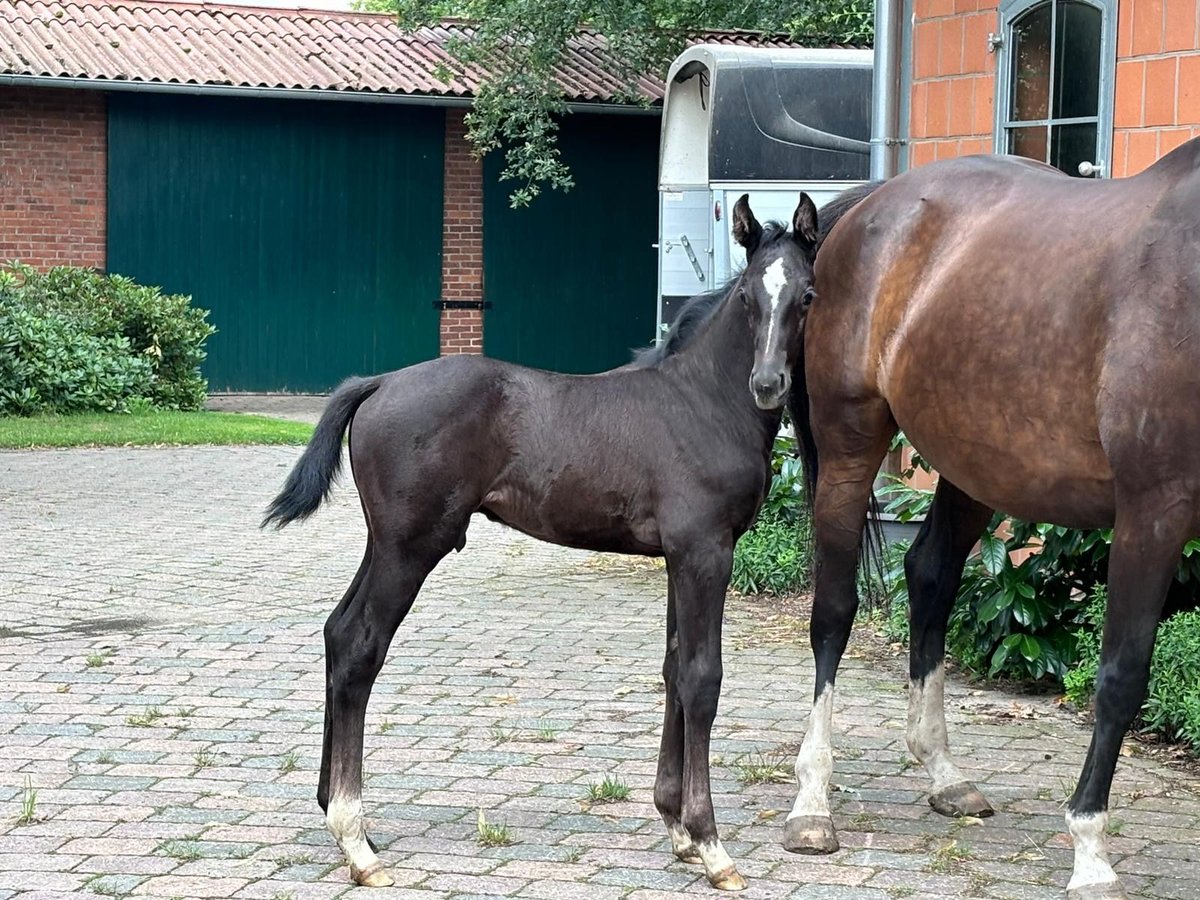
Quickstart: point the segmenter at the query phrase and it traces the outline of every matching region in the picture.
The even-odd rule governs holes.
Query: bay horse
[[[808,387],[795,416],[814,486],[815,594],[810,635],[817,673],[810,725],[796,762],[798,797],[785,825],[784,846],[796,852],[832,852],[838,845],[826,795],[833,762],[829,743],[834,682],[858,603],[854,570],[875,477],[898,428],[940,475],[932,506],[905,560],[911,623],[908,747],[932,780],[930,804],[942,814],[987,816],[992,807],[955,764],[948,747],[943,698],[945,629],[967,556],[996,509],[1020,518],[1078,528],[1113,527],[1093,737],[1065,818],[1075,847],[1068,897],[1088,900],[1126,897],[1106,853],[1107,802],[1121,741],[1144,700],[1157,623],[1185,542],[1200,529],[1200,140],[1191,140],[1134,178],[1092,181],[1070,178],[1043,164],[1015,158],[975,157],[939,162],[857,190],[841,203],[849,208],[820,248],[815,267],[817,297],[803,323],[803,354],[795,379]]]
[[[703,864],[709,881],[719,889],[738,890],[746,884],[719,841],[710,792],[709,746],[722,678],[721,625],[735,542],[752,522],[771,481],[770,457],[800,346],[799,320],[810,299],[818,221],[813,201],[802,193],[791,226],[758,224],[744,195],[733,208],[734,234],[748,255],[745,271],[724,290],[692,299],[663,344],[619,369],[587,377],[555,374],[476,356],[445,357],[372,378],[349,380],[332,394],[311,440],[262,523],[281,527],[312,514],[328,495],[341,464],[343,435],[350,430],[349,457],[368,527],[367,548],[357,574],[325,624],[326,702],[318,802],[358,884],[381,887],[392,883],[365,831],[361,798],[364,719],[368,698],[391,641],[430,571],[451,550],[463,550],[470,516],[477,512],[541,540],[575,548],[665,557],[668,575],[666,652],[663,667],[666,701],[654,796],[677,858]]]

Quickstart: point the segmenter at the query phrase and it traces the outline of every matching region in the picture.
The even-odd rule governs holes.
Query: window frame
[[[993,147],[996,154],[1008,154],[1009,132],[1018,127],[1048,127],[1091,123],[1093,117],[1055,118],[1051,115],[1043,120],[1016,121],[1012,119],[1012,79],[1014,39],[1014,23],[1037,6],[1057,4],[1062,0],[1003,0],[999,9],[1002,42],[998,48],[998,66],[996,79],[995,112]],[[1116,58],[1117,19],[1118,9],[1117,0],[1072,0],[1098,9],[1101,15],[1098,103],[1096,121],[1097,139],[1096,157],[1092,162],[1101,166],[1100,177],[1112,177],[1113,117]],[[1056,21],[1057,9],[1052,14],[1052,22]],[[1053,45],[1053,26],[1051,49]]]

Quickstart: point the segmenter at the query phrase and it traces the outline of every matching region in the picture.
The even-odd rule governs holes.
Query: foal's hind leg
[[[664,719],[654,793],[655,804],[666,825],[675,856],[687,863],[701,863],[701,858],[691,837],[682,823],[684,745],[684,715],[678,691],[678,669],[679,657],[674,583],[669,578],[667,603],[666,646],[663,668],[665,691]]]
[[[1067,890],[1070,900],[1119,900],[1126,897],[1106,855],[1107,812],[1110,790],[1123,736],[1145,700],[1157,623],[1184,544],[1195,528],[1191,498],[1181,498],[1175,488],[1126,500],[1118,493],[1117,514],[1109,563],[1109,595],[1097,682],[1093,736],[1078,785],[1070,801],[1066,818],[1074,844],[1074,871]]]
[[[364,886],[387,886],[393,882],[376,855],[364,828],[362,800],[362,762],[365,714],[370,693],[394,633],[410,609],[427,574],[453,546],[453,539],[442,540],[429,535],[406,543],[378,535],[374,541],[369,566],[355,595],[332,613],[325,626],[329,701],[327,825],[346,857],[353,881]]]
[[[931,509],[904,561],[910,602],[910,686],[907,741],[910,751],[923,765],[932,782],[929,804],[940,814],[954,816],[990,816],[993,811],[983,796],[956,767],[949,753],[944,710],[944,666],[946,626],[957,594],[966,558],[993,514],[992,510],[976,502],[943,478],[938,485]]]
[[[896,426],[882,400],[842,409],[847,418],[834,434],[820,435],[820,466],[813,516],[815,555],[814,603],[809,633],[816,667],[814,700],[809,727],[794,765],[798,784],[797,798],[784,826],[783,848],[798,853],[833,853],[839,846],[828,803],[828,788],[833,762],[831,740],[834,682],[859,603],[856,580],[860,549],[874,480]]]

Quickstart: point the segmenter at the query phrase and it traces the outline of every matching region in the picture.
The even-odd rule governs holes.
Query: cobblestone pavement
[[[247,413],[315,424],[319,418],[327,397],[323,395],[301,394],[212,394],[205,405],[207,409],[215,411]]]
[[[311,523],[276,534],[257,531],[257,517],[298,453],[295,447],[0,453],[0,748],[0,898],[77,892],[190,897],[322,898],[370,892],[352,887],[313,801],[322,728],[322,621],[355,570],[364,539],[359,509],[348,485]],[[546,546],[481,521],[473,525],[466,551],[437,569],[399,635],[371,702],[367,740],[367,812],[398,885],[384,898],[488,897],[647,899],[712,893],[698,869],[674,861],[650,799],[662,701],[659,674],[665,588],[659,568]],[[1086,732],[1047,702],[950,686],[952,741],[998,811],[982,825],[937,817],[924,802],[925,776],[906,761],[902,733],[906,692],[896,662],[853,651],[839,683],[834,804],[844,849],[828,858],[788,856],[777,844],[793,792],[790,783],[742,784],[744,777],[786,767],[804,728],[812,673],[801,625],[734,599],[726,634],[726,681],[715,731],[714,797],[723,838],[752,884],[743,897],[878,900],[894,897],[1060,898],[1072,859],[1060,809],[1086,749]],[[1197,780],[1147,759],[1127,758],[1120,768],[1115,793],[1118,869],[1143,898],[1200,898],[1200,800]],[[623,802],[588,805],[587,789],[609,775],[632,789]],[[506,824],[514,844],[486,849],[476,845],[479,810],[489,822]]]

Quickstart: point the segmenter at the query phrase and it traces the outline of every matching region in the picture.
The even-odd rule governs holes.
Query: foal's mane
[[[656,345],[634,351],[633,367],[646,368],[655,366],[684,349],[703,328],[744,273],[744,268],[720,287],[694,296],[687,300],[663,340]],[[787,224],[772,220],[764,225],[758,249],[779,243],[789,235]]]

